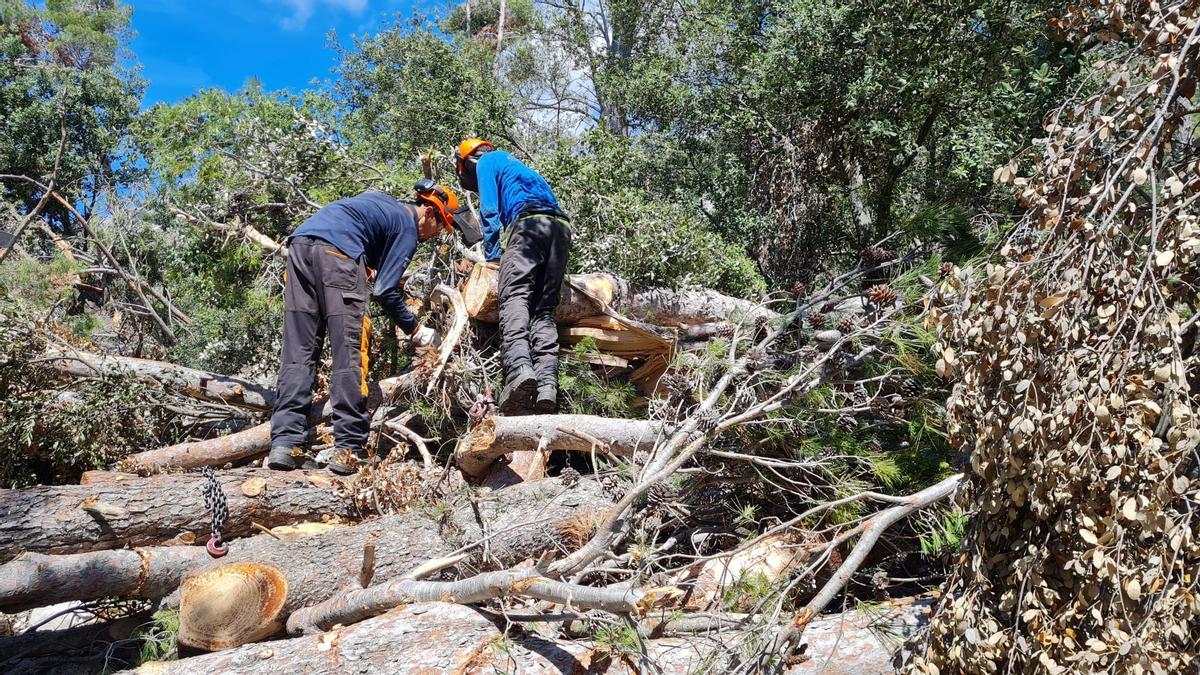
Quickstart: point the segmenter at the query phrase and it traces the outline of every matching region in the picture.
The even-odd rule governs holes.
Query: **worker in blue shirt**
[[[382,192],[368,192],[330,203],[300,225],[289,237],[282,355],[271,427],[271,446],[267,466],[279,470],[291,470],[303,459],[316,370],[326,330],[330,336],[333,367],[330,382],[335,451],[328,467],[337,474],[354,473],[363,457],[369,430],[367,375],[370,320],[367,314],[368,297],[373,296],[399,328],[415,345],[428,346],[438,338],[432,328],[417,326],[417,320],[406,307],[400,282],[419,242],[435,238],[443,228],[451,232],[458,209],[457,197],[448,189],[426,180],[416,184],[416,204],[405,204]],[[374,270],[373,287],[367,270]]]
[[[478,192],[485,257],[489,261],[499,260],[499,306],[502,362],[506,376],[498,406],[502,414],[547,413],[556,410],[558,389],[558,336],[554,316],[566,270],[571,241],[569,221],[543,177],[508,153],[496,150],[492,143],[476,138],[461,142],[456,154],[456,171],[462,187]],[[507,227],[508,241],[501,254],[500,234]]]

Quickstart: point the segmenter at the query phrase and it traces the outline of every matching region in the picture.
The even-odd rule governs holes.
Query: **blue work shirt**
[[[526,208],[532,206],[558,210],[558,203],[549,185],[538,173],[504,151],[492,151],[480,156],[477,166],[478,193],[480,199],[481,227],[484,240],[484,253],[487,260],[494,261],[500,258],[500,233],[502,228],[511,225]]]
[[[328,204],[302,223],[290,236],[311,236],[326,241],[348,256],[356,260],[362,257],[368,267],[376,271],[373,296],[386,312],[406,333],[411,334],[416,327],[416,319],[405,305],[403,295],[399,287],[400,281],[415,252],[418,241],[415,206],[403,204],[383,192],[369,191],[353,197],[342,199]]]

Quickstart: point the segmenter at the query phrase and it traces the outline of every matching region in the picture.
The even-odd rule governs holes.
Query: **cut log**
[[[563,285],[559,304],[554,317],[560,323],[571,323],[585,317],[600,314],[603,310],[594,300],[572,288],[571,283],[586,289],[594,296],[614,307],[622,303],[628,291],[623,281],[609,274],[587,274],[583,275],[569,275],[570,282]],[[483,263],[475,266],[463,289],[463,294],[468,314],[479,321],[494,323],[499,321],[498,302],[498,266],[493,263]]]
[[[316,638],[309,636],[243,647],[175,662],[143,666],[141,673],[228,672],[270,674],[353,672],[358,673],[462,673],[507,672],[538,673],[633,673],[617,661],[611,670],[606,665],[611,659],[583,644],[554,641],[518,632],[503,640],[503,624],[469,607],[444,603],[429,603],[401,608],[384,616],[326,633]],[[661,650],[652,648],[650,657],[661,672],[692,672],[703,663],[702,654],[686,649]]]
[[[270,448],[271,423],[267,421],[245,430],[224,436],[198,441],[187,442],[134,454],[125,458],[117,464],[121,468],[144,476],[169,470],[198,468],[208,466],[221,466],[251,460],[268,452]]]
[[[270,421],[245,430],[217,438],[183,443],[131,455],[120,462],[121,468],[145,475],[173,469],[188,469],[242,462],[266,455],[270,448]],[[405,391],[417,392],[418,374],[414,370],[395,377],[388,378],[370,386],[367,406],[373,408]],[[311,427],[328,419],[332,414],[332,407],[326,398],[314,402],[308,421]]]
[[[0,530],[5,536],[0,542],[0,561],[8,561],[21,552],[68,553],[157,544],[185,533],[193,533],[200,542],[209,536],[210,516],[203,499],[204,479],[198,473],[167,475],[89,485],[42,486],[19,490],[0,490]],[[318,486],[303,472],[282,473],[260,469],[238,469],[219,476],[230,510],[223,532],[227,539],[254,533],[253,522],[268,527],[300,521],[318,520],[325,515],[346,518],[353,516],[349,502],[336,494],[333,481],[322,475]],[[254,476],[266,481],[259,496],[247,497],[239,487]]]
[[[288,594],[287,580],[283,573],[271,566],[255,563],[230,563],[187,578],[181,587],[180,618],[178,640],[181,645],[206,651],[226,649],[267,638],[278,632],[283,625],[280,615]]]
[[[242,378],[212,373],[165,362],[129,357],[93,354],[87,352],[53,349],[46,354],[48,364],[62,374],[74,377],[85,377],[130,373],[139,379],[159,382],[194,398],[259,410],[270,409],[274,403],[275,392],[273,388]]]
[[[610,274],[568,275],[569,283],[565,283],[555,317],[559,323],[571,324],[581,319],[603,313],[601,308],[588,294],[606,303],[612,308],[636,319],[663,326],[681,326],[689,324],[740,322],[752,322],[762,317],[768,320],[778,318],[777,313],[756,303],[728,296],[712,290],[676,290],[662,288],[633,293],[626,282]],[[480,321],[496,323],[499,317],[497,300],[498,268],[493,264],[477,264],[464,286],[463,293],[469,315]],[[587,293],[578,292],[572,285],[583,288]]]
[[[371,675],[387,673],[502,672],[543,673],[609,673],[613,675],[646,671],[645,663],[652,664],[654,673],[721,672],[728,664],[719,659],[728,653],[728,646],[747,639],[729,631],[686,638],[658,638],[644,641],[646,661],[620,657],[588,640],[556,641],[526,631],[506,631],[502,619],[464,606],[442,603],[410,605],[368,620],[322,634],[258,644],[172,662],[148,664],[138,672],[189,675],[194,672],[232,672],[265,675],[274,674],[352,672]],[[887,635],[907,636],[927,622],[928,603],[908,603],[903,606],[821,617],[809,624],[807,661],[782,668],[786,674],[837,673],[844,675],[875,675],[893,671],[894,642]]]
[[[289,590],[281,615],[322,601],[343,590],[359,587],[364,549],[371,543],[375,548],[374,578],[377,583],[402,576],[426,561],[487,538],[484,544],[471,549],[461,566],[471,571],[505,568],[547,550],[573,547],[591,531],[579,532],[612,505],[596,480],[585,480],[569,488],[549,479],[514,486],[484,497],[475,505],[459,504],[447,522],[436,522],[418,511],[383,517],[359,525],[320,530],[309,536],[278,538],[265,534],[229,542],[229,554],[214,562],[202,546],[167,546],[61,555],[24,554],[0,567],[0,611],[11,612],[72,600],[91,600],[104,597],[159,599],[172,594],[185,576],[227,563],[254,562],[275,566],[285,575]]]
[[[546,451],[564,450],[608,452],[626,457],[639,450],[650,451],[662,430],[661,424],[646,420],[618,419],[587,415],[532,415],[518,417],[493,416],[485,419],[473,430],[460,439],[456,452],[456,460],[461,472],[473,478],[482,478],[496,458],[511,452],[535,450],[545,436]],[[593,440],[599,441],[602,445],[596,448]]]

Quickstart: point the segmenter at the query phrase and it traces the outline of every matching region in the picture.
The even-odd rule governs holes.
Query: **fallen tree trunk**
[[[325,633],[319,638],[299,637],[262,644],[249,644],[229,650],[171,662],[148,664],[141,673],[237,672],[264,675],[303,672],[407,673],[426,672],[635,673],[639,672],[686,673],[723,670],[736,634],[730,631],[679,638],[644,639],[645,660],[640,662],[636,656],[621,656],[595,642],[551,640],[530,631],[507,631],[502,617],[461,605],[433,602],[402,607],[384,615]],[[781,668],[787,674],[835,672],[851,675],[872,675],[891,671],[895,645],[885,633],[907,635],[927,622],[928,602],[886,607],[874,612],[850,612],[818,618],[810,628],[806,661]]]
[[[496,459],[510,452],[534,450],[543,442],[545,451],[564,450],[605,452],[628,457],[639,450],[650,451],[662,430],[661,424],[646,420],[618,419],[587,415],[531,415],[517,417],[495,416],[486,418],[474,429],[460,439],[456,452],[456,461],[461,471],[470,477],[481,478]]]
[[[88,377],[105,374],[131,373],[139,379],[156,381],[194,398],[259,410],[269,409],[274,405],[275,392],[273,388],[243,378],[207,372],[170,363],[139,358],[96,354],[85,352],[54,349],[47,354],[47,363],[61,373],[73,377]]]
[[[265,644],[251,644],[230,650],[144,667],[145,673],[229,672],[290,675],[299,672],[414,673],[540,672],[551,673],[627,673],[639,671],[584,643],[560,642],[519,632],[502,641],[503,624],[484,613],[465,606],[436,602],[411,606],[322,635],[319,639],[301,637]],[[664,672],[695,672],[707,655],[705,650],[682,649],[676,640],[648,644],[649,658]]]
[[[609,587],[589,587],[544,578],[534,567],[484,573],[456,581],[422,581],[411,579],[397,579],[375,587],[355,590],[293,613],[288,621],[287,627],[290,634],[316,633],[328,630],[336,625],[349,625],[378,615],[402,605],[425,602],[448,601],[460,604],[475,604],[502,597],[523,596],[580,609],[600,609],[614,613],[627,614],[642,611],[647,592],[629,586]]]
[[[42,486],[18,490],[0,490],[0,530],[5,536],[0,542],[0,561],[8,561],[21,552],[68,553],[163,543],[187,532],[204,542],[210,531],[210,515],[203,498],[204,478],[194,472],[88,485]],[[349,501],[337,496],[332,479],[314,475],[312,480],[303,472],[282,473],[260,469],[241,469],[222,474],[219,479],[228,502],[228,514],[223,533],[227,539],[254,533],[253,523],[268,527],[329,516],[348,518],[352,515]],[[253,478],[257,496],[247,496],[241,487]]]
[[[254,562],[274,566],[284,573],[290,590],[282,614],[325,600],[341,590],[358,587],[366,544],[373,544],[375,552],[373,578],[381,582],[403,576],[427,560],[482,541],[459,566],[474,571],[508,567],[551,548],[570,547],[590,533],[578,531],[612,504],[595,480],[585,480],[568,489],[551,479],[517,485],[493,494],[477,504],[457,506],[449,523],[438,523],[418,511],[383,517],[359,525],[328,528],[309,536],[278,538],[265,534],[230,542],[228,555],[214,562],[201,546],[166,546],[60,555],[24,554],[0,567],[0,611],[10,612],[73,600],[90,600],[105,597],[157,599],[172,594],[186,575],[229,563]]]
[[[199,441],[187,442],[130,455],[119,463],[122,469],[146,475],[172,469],[191,469],[246,461],[266,454],[270,448],[270,421],[226,436]],[[388,378],[370,386],[368,400],[368,406],[373,408],[404,391],[417,391],[418,374],[413,370],[392,378]],[[332,416],[332,407],[326,398],[314,402],[308,421],[310,426],[314,426]]]
[[[761,317],[768,319],[778,318],[778,313],[750,301],[731,297],[712,290],[677,290],[664,288],[633,292],[625,281],[609,273],[568,275],[555,315],[556,322],[570,324],[603,313],[603,309],[593,298],[600,300],[613,309],[636,319],[663,326],[681,326],[687,324],[724,323],[732,321],[752,322]],[[498,268],[485,264],[477,264],[464,286],[463,293],[468,312],[475,319],[490,323],[498,323]]]

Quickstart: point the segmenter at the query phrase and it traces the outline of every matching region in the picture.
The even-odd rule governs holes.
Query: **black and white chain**
[[[206,480],[203,492],[205,507],[211,514],[212,537],[216,540],[221,540],[221,531],[228,517],[228,504],[222,486],[218,481],[215,473],[211,467],[203,467],[201,471]]]

